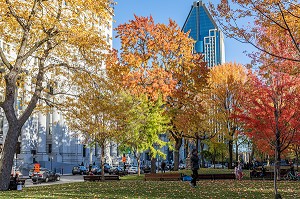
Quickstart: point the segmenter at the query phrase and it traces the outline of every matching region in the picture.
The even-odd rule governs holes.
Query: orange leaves
[[[132,20],[116,28],[117,32],[122,44],[118,68],[127,68],[126,73],[122,74],[122,81],[125,87],[130,88],[134,94],[143,93],[147,95],[155,101],[160,94],[162,94],[165,100],[167,96],[172,96],[176,90],[176,86],[180,82],[186,81],[190,78],[189,73],[197,67],[201,68],[205,67],[198,62],[199,56],[193,56],[192,54],[193,40],[189,38],[186,34],[182,33],[179,27],[174,21],[170,20],[168,25],[162,24],[155,24],[152,17],[141,17],[135,16],[135,20]],[[203,78],[205,75],[205,70],[203,70]]]

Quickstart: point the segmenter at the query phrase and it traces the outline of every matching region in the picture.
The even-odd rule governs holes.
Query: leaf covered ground
[[[25,188],[21,191],[12,191],[0,192],[0,198],[55,198],[59,199],[66,198],[80,199],[89,198],[178,198],[182,199],[201,198],[229,198],[233,199],[254,198],[264,199],[274,198],[273,187],[273,181],[254,180],[256,181],[246,180],[239,181],[231,180],[217,180],[213,181],[207,180],[198,182],[197,188],[191,188],[188,182],[176,181],[172,182],[131,180],[122,180],[120,181],[98,182],[87,182],[64,184],[47,186],[31,187]],[[278,183],[279,191],[284,199],[291,199],[300,198],[300,182],[290,181],[282,181]]]

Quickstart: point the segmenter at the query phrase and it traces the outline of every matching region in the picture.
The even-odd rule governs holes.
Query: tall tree
[[[240,111],[238,112],[238,119],[245,124],[246,133],[252,138],[255,143],[255,145],[266,152],[271,150],[275,152],[275,163],[274,172],[275,170],[274,183],[275,195],[277,196],[278,192],[276,183],[277,179],[277,174],[280,170],[280,165],[281,155],[292,143],[297,141],[299,134],[300,121],[299,118],[300,114],[299,110],[294,108],[299,106],[299,77],[277,72],[273,72],[266,75],[258,77],[252,76],[249,80],[248,86],[246,86],[244,91],[240,94],[243,99],[240,104]]]
[[[201,155],[201,164],[204,168],[204,157],[202,154],[204,147],[203,141],[212,139],[218,133],[218,129],[216,129],[217,120],[214,118],[218,118],[218,113],[211,110],[212,104],[208,104],[211,102],[210,95],[207,87],[206,89],[202,89],[202,93],[200,93],[183,106],[183,107],[177,114],[174,121],[177,128],[184,132],[183,136],[186,139],[194,139],[196,143],[196,148],[200,147]]]
[[[21,134],[21,130],[24,124],[30,116],[40,99],[47,99],[47,86],[59,86],[64,85],[64,91],[69,89],[65,86],[72,84],[68,82],[70,74],[81,68],[82,69],[99,65],[102,57],[101,49],[106,49],[107,43],[104,36],[99,33],[99,25],[106,23],[111,18],[110,7],[110,1],[105,0],[93,1],[87,1],[75,0],[65,1],[61,0],[51,1],[32,0],[28,1],[19,0],[15,1],[6,0],[0,2],[1,25],[0,30],[5,48],[0,47],[1,66],[0,66],[2,86],[4,98],[0,102],[0,106],[3,111],[8,122],[8,130],[0,160],[0,190],[8,190],[11,169],[18,138]],[[17,111],[14,105],[16,97],[20,100],[20,94],[24,95],[22,111]],[[58,89],[54,94],[61,93]]]
[[[240,92],[243,88],[247,78],[246,75],[247,75],[246,70],[243,66],[235,63],[227,63],[222,65],[216,66],[211,69],[209,82],[210,86],[210,97],[212,101],[211,106],[209,111],[213,111],[218,112],[219,116],[216,120],[216,129],[219,129],[220,134],[218,135],[224,137],[224,140],[228,141],[229,164],[229,168],[233,167],[232,166],[233,156],[233,144],[240,126],[240,125],[235,118],[232,118],[232,115],[235,114],[235,107],[238,106],[241,101]]]
[[[162,95],[164,103],[168,105],[168,112],[172,118],[170,123],[174,124],[173,119],[177,115],[176,112],[182,108],[188,97],[193,98],[190,93],[196,94],[191,90],[196,89],[204,85],[207,69],[201,55],[196,54],[192,54],[192,49],[194,42],[191,38],[188,38],[188,33],[183,33],[176,23],[170,19],[168,25],[162,24],[155,24],[152,17],[141,17],[135,16],[135,19],[116,28],[118,36],[121,40],[122,46],[119,61],[119,67],[112,67],[114,75],[118,76],[125,86],[131,89],[134,94],[138,94],[142,93],[147,95],[152,100],[157,100],[158,96]],[[175,126],[170,132],[175,141],[175,154],[180,149],[182,138],[182,133]],[[175,165],[178,165],[179,157],[175,159]]]
[[[124,102],[124,98],[120,88],[110,79],[100,72],[95,71],[91,74],[88,73],[82,74],[82,79],[78,79],[78,81],[74,81],[73,87],[77,87],[77,95],[74,97],[68,97],[66,102],[61,105],[60,107],[64,112],[68,128],[73,131],[77,132],[78,136],[83,137],[86,143],[92,146],[99,145],[101,148],[101,158],[102,178],[104,179],[105,149],[107,142],[118,140],[121,134],[120,127],[123,123],[118,122],[125,117],[124,116],[123,112],[126,112],[127,108]]]

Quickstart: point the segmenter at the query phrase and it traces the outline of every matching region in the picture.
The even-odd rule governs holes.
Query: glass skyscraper
[[[184,33],[190,31],[190,35],[196,42],[194,48],[194,53],[200,53],[204,55],[204,61],[207,62],[208,67],[212,67],[220,64],[225,63],[225,50],[223,33],[219,30],[216,24],[205,5],[202,1],[194,2],[182,29]]]

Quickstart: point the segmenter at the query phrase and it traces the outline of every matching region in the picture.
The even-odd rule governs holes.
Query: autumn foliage
[[[242,42],[250,44],[260,51],[280,60],[287,60],[300,63],[300,50],[299,45],[300,41],[299,26],[298,19],[299,21],[300,11],[298,2],[282,0],[273,0],[251,1],[252,0],[234,1],[222,0],[216,7],[212,4],[210,4],[212,13],[224,33],[228,36],[236,39]],[[271,48],[269,48],[279,43],[273,41],[273,37],[284,40],[282,41],[290,40],[289,51],[283,54]],[[262,27],[268,27],[273,30],[272,34],[264,34],[261,30]],[[294,53],[287,53],[289,52],[296,52]]]
[[[290,76],[289,74],[279,73],[271,73],[268,78],[261,79],[252,75],[244,92],[240,93],[243,99],[238,116],[239,120],[244,123],[245,133],[253,139],[259,149],[271,155],[274,155],[275,149],[278,149],[279,154],[286,150],[289,145],[298,141],[299,141],[300,125],[300,111],[295,107],[299,107],[300,103],[299,82],[300,78],[297,76]]]
[[[118,67],[108,67],[109,70],[114,71],[114,75],[120,78],[120,81],[127,87],[131,89],[133,94],[145,93],[154,100],[161,94],[165,100],[167,96],[172,96],[179,82],[187,81],[186,75],[192,71],[197,65],[201,70],[202,57],[199,55],[192,54],[192,48],[194,41],[188,37],[188,33],[183,33],[175,22],[169,19],[169,25],[161,24],[155,24],[152,17],[141,17],[135,16],[135,19],[130,21],[117,27],[117,35],[120,39],[122,44]]]

